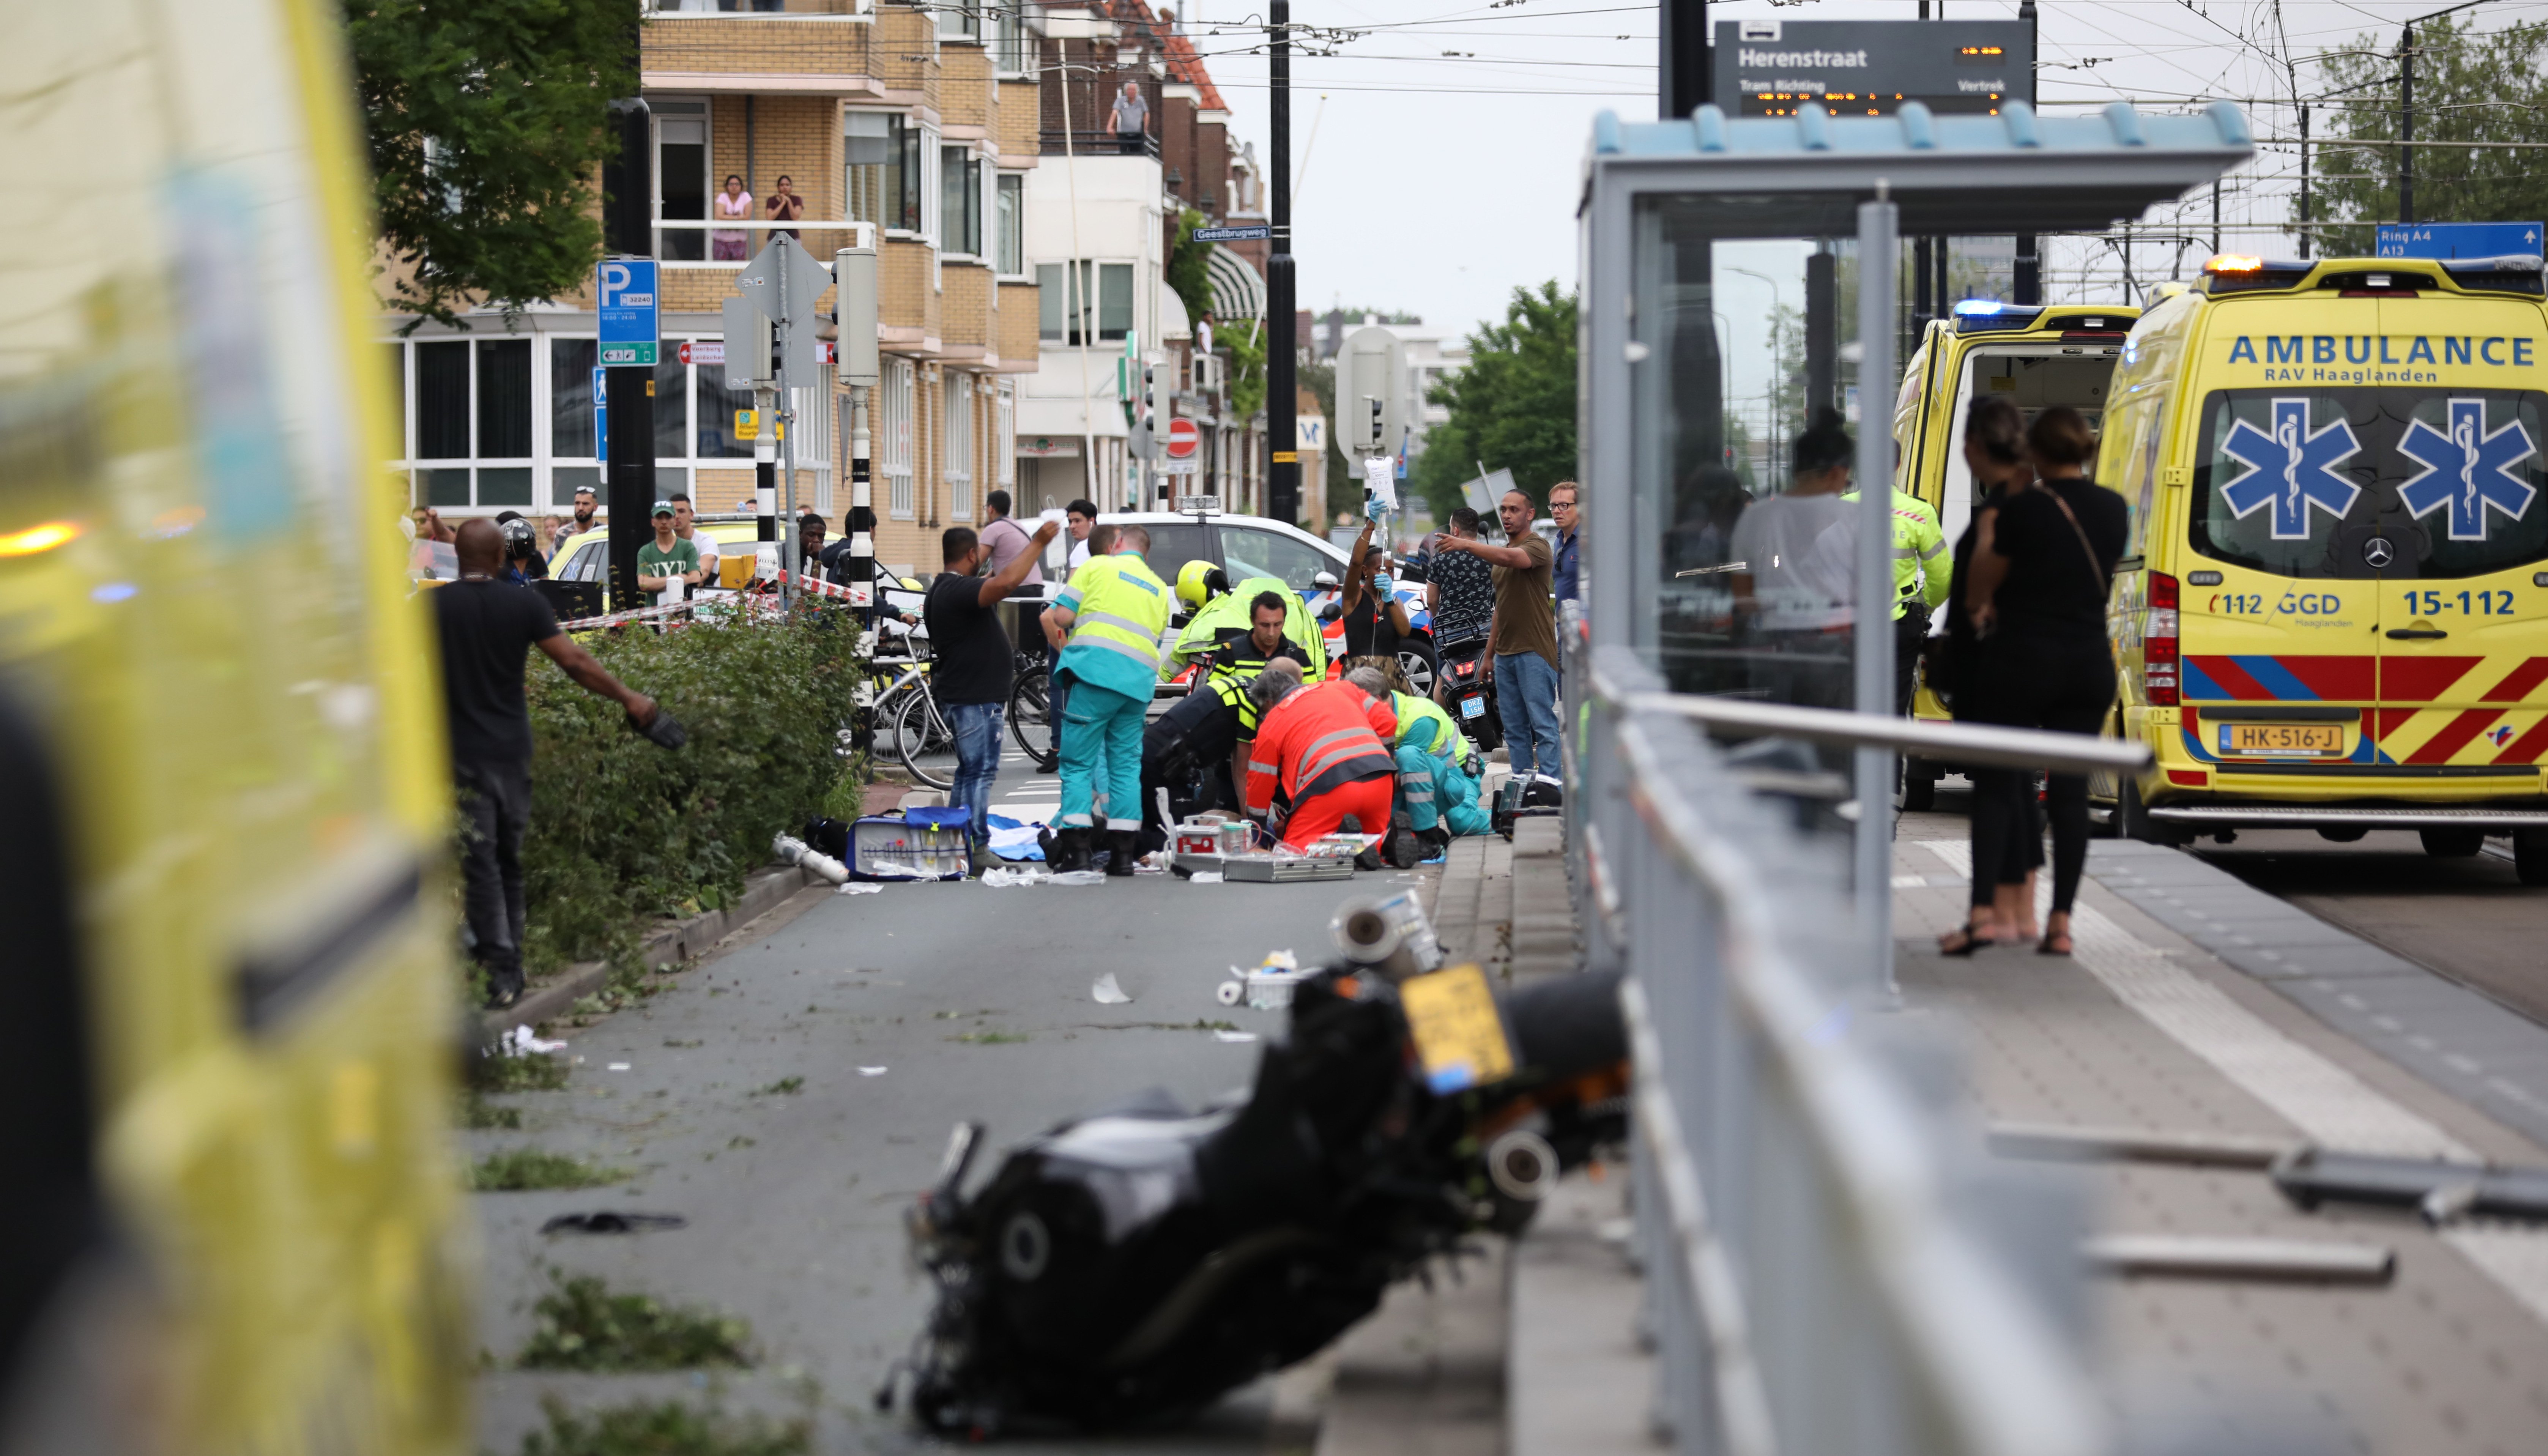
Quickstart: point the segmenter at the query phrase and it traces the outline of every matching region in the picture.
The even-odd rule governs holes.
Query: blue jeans
[[[941,706],[955,739],[957,763],[950,797],[950,804],[970,809],[970,834],[976,839],[986,836],[990,792],[997,774],[1005,704],[994,702],[946,704]]]
[[[1498,703],[1511,770],[1516,777],[1534,773],[1555,777],[1562,776],[1558,740],[1558,670],[1536,652],[1496,655],[1494,667]]]

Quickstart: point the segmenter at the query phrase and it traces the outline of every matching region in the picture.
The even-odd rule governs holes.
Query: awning
[[[1235,320],[1263,318],[1267,295],[1263,278],[1248,261],[1224,245],[1214,244],[1205,262],[1211,286],[1215,318],[1225,323]]]

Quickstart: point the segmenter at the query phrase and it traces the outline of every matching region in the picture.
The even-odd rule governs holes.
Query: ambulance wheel
[[[2514,831],[2512,838],[2516,875],[2522,884],[2532,886],[2548,886],[2548,829],[2523,829]]]
[[[2474,857],[2482,851],[2485,837],[2482,828],[2428,828],[2417,831],[2426,855],[2436,858],[2461,859]]]
[[[1921,759],[1907,758],[1902,761],[1903,783],[1901,808],[1906,812],[1928,812],[1935,808],[1939,772]]]
[[[2121,783],[2110,826],[2112,837],[2181,848],[2191,837],[2181,831],[2159,825],[2150,820],[2142,800],[2137,777],[2125,777]]]

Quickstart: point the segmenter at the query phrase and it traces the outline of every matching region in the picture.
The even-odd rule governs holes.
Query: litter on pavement
[[[606,1069],[610,1071],[626,1071],[631,1069],[631,1063],[622,1061],[607,1063]]]
[[[981,883],[990,887],[1005,887],[1031,885],[1042,881],[1048,876],[1037,869],[1013,869],[1005,867],[994,867],[985,871],[981,877]]]
[[[603,1211],[592,1213],[573,1213],[552,1217],[541,1226],[540,1232],[544,1234],[570,1233],[622,1234],[686,1227],[686,1218],[677,1215]]]
[[[1236,1006],[1243,1002],[1252,1010],[1278,1010],[1290,1007],[1295,985],[1318,972],[1302,970],[1292,950],[1270,951],[1257,967],[1245,969],[1230,965],[1229,977],[1216,988],[1216,1000],[1224,1006]]]
[[[562,1040],[541,1040],[530,1027],[526,1025],[513,1027],[499,1040],[496,1050],[500,1054],[511,1056],[553,1053],[564,1049],[568,1044]]]
[[[1256,1042],[1258,1038],[1254,1032],[1216,1030],[1214,1034],[1217,1041],[1228,1044],[1250,1043]]]
[[[858,1070],[861,1075],[870,1077],[884,1075],[888,1069],[884,1066],[859,1066]]]
[[[860,895],[880,893],[884,885],[873,882],[848,882],[840,885],[834,893],[842,895]]]
[[[1092,987],[1092,997],[1098,1004],[1107,1005],[1129,1004],[1135,999],[1122,990],[1115,973],[1109,972],[1096,979]]]

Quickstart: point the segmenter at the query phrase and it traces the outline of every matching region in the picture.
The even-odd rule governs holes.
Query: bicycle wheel
[[[893,717],[892,739],[896,758],[918,783],[938,789],[952,788],[956,759],[955,736],[936,705],[933,694],[917,683],[902,696]]]
[[[1050,713],[1048,670],[1042,665],[1017,673],[1007,714],[1011,734],[1018,747],[1042,769],[1050,769],[1057,761],[1057,735]]]

